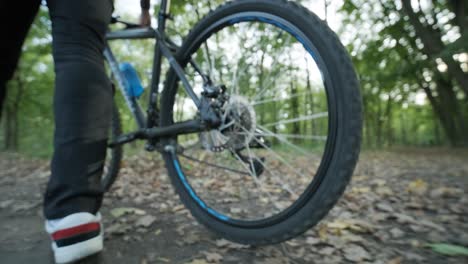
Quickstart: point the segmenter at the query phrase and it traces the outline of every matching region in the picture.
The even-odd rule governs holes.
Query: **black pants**
[[[112,100],[112,91],[109,79],[106,77],[102,52],[104,47],[104,37],[112,11],[112,0],[47,0],[52,24],[53,50],[56,77],[54,101],[55,128],[54,141],[54,153],[51,165],[52,174],[47,187],[44,202],[44,212],[47,219],[61,218],[73,213],[82,212],[96,213],[100,209],[103,193],[100,183],[106,152],[106,145],[111,116]],[[41,0],[22,0],[18,1],[0,0],[0,24],[5,26],[7,36],[1,40],[6,48],[1,56],[0,65],[0,109],[2,108],[6,92],[6,83],[11,79],[17,65],[24,39],[38,10]]]

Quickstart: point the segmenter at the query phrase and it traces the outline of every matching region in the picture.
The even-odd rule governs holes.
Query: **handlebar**
[[[121,20],[119,16],[112,16],[110,23],[111,24],[123,24],[126,28],[127,29],[135,28],[139,28],[142,27],[138,24],[132,23],[133,22],[128,22]]]

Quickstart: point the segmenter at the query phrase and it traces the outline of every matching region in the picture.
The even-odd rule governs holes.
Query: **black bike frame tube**
[[[137,28],[132,28],[114,32],[109,32],[106,36],[106,40],[127,39],[141,39],[156,38],[156,42],[154,55],[152,75],[151,85],[147,115],[146,119],[136,99],[129,96],[125,89],[126,85],[126,81],[119,69],[118,64],[107,42],[104,54],[116,79],[128,105],[137,122],[140,129],[147,128],[152,128],[158,126],[157,122],[159,113],[158,104],[158,99],[162,60],[163,56],[166,57],[182,83],[187,93],[200,111],[201,105],[201,101],[193,90],[187,78],[183,69],[176,60],[170,49],[167,45],[165,36],[166,22],[170,15],[170,0],[161,0],[161,4],[158,19],[158,26],[157,30],[150,28],[143,29]]]
[[[150,138],[155,138],[172,136],[177,135],[187,134],[198,133],[202,132],[206,130],[206,126],[199,120],[191,120],[177,123],[172,125],[163,127],[157,127],[146,129],[144,131],[144,136]]]
[[[155,37],[155,30],[152,28],[134,28],[130,29],[126,29],[117,31],[109,32],[105,35],[107,40],[130,39],[154,39]]]
[[[158,102],[159,86],[161,70],[162,56],[161,52],[159,48],[159,40],[155,47],[155,52],[153,62],[153,67],[151,85],[148,108],[147,117],[147,121],[148,127],[153,127],[159,125],[154,123],[157,121],[157,115],[159,111],[158,106]]]
[[[111,148],[131,142],[140,139],[147,139],[152,140],[157,139],[161,137],[170,137],[176,135],[189,134],[198,133],[202,132],[206,130],[206,126],[199,120],[190,120],[182,122],[175,123],[171,125],[163,127],[155,127],[146,129],[142,129],[131,133],[122,135],[109,144]]]
[[[118,86],[128,106],[136,120],[137,124],[140,129],[146,128],[145,118],[140,106],[138,103],[136,98],[129,96],[126,90],[127,82],[120,70],[119,65],[112,52],[107,42],[105,45],[104,55],[117,82],[118,82]]]
[[[161,38],[159,38],[155,46],[153,65],[152,77],[151,84],[151,89],[149,99],[147,118],[147,123],[148,127],[153,127],[159,125],[155,123],[158,119],[157,115],[159,111],[158,106],[159,85],[161,73],[162,55],[160,47],[161,43]],[[170,3],[166,0],[161,0],[160,8],[158,18],[158,24],[157,33],[158,31],[163,37],[164,35],[166,25],[166,21],[169,16]]]
[[[162,53],[168,60],[171,66],[178,76],[184,87],[187,93],[191,98],[199,110],[200,110],[201,106],[201,101],[195,93],[192,88],[187,78],[183,69],[179,63],[177,61],[167,45],[162,42],[158,45]],[[159,32],[156,32],[156,37],[158,40],[163,38],[159,34]]]

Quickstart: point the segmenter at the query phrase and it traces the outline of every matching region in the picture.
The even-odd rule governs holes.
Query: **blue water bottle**
[[[120,70],[126,80],[127,84],[126,90],[129,96],[135,98],[139,98],[144,91],[144,89],[138,76],[138,74],[134,67],[129,63],[128,62],[124,62],[119,65]]]

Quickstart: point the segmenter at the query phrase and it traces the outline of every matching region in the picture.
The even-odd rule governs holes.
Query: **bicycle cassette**
[[[255,135],[256,125],[256,115],[254,109],[247,99],[240,96],[231,96],[228,102],[223,106],[222,125],[217,129],[201,133],[200,136],[203,148],[215,152],[220,152],[228,148],[232,150],[239,150],[243,149],[251,143]]]

